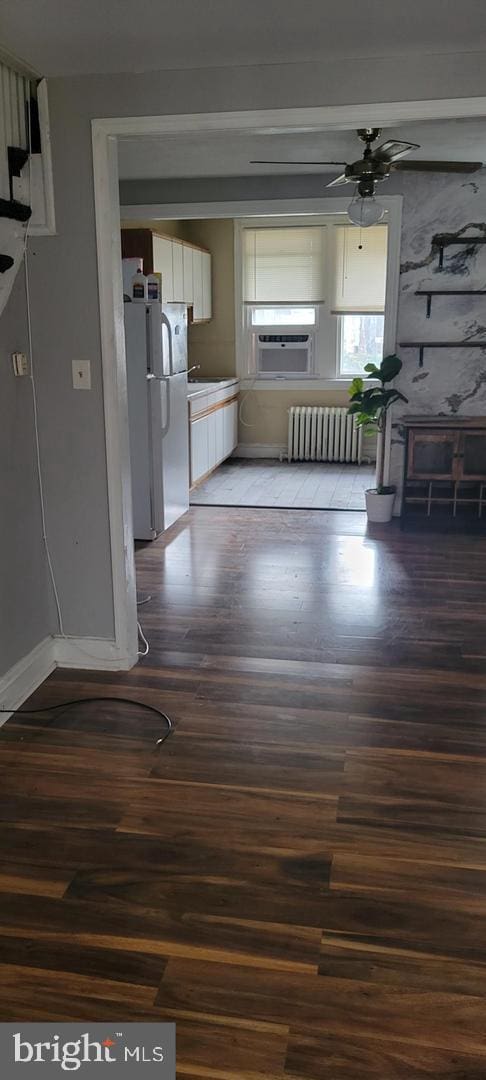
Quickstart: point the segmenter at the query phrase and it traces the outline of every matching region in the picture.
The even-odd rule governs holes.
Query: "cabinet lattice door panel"
[[[454,431],[426,432],[410,430],[409,435],[409,447],[407,476],[411,479],[436,479],[456,478],[457,464],[458,459],[459,433]]]

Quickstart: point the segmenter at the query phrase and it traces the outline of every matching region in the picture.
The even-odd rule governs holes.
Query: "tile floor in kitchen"
[[[374,485],[375,465],[310,462],[283,462],[273,459],[241,459],[231,458],[224,462],[191,493],[190,502],[196,505],[210,505],[288,508],[365,510],[364,491]]]

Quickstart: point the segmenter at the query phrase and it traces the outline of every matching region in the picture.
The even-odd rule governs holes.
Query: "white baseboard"
[[[42,683],[56,667],[107,671],[128,670],[136,664],[137,659],[121,655],[114,641],[107,639],[86,638],[82,637],[65,638],[48,636],[0,678],[0,708],[9,710],[9,713],[0,713],[0,727]]]
[[[6,673],[0,677],[0,708],[13,711],[19,708],[22,704],[38,687],[56,667],[53,641],[52,637],[47,637],[18,662]],[[0,726],[6,721],[11,714],[2,714],[0,716]]]
[[[278,444],[250,444],[244,443],[238,445],[234,451],[232,456],[242,458],[268,458],[287,459],[287,446]]]
[[[122,655],[114,640],[83,637],[61,637],[55,636],[53,640],[54,654],[56,665],[63,668],[69,668],[99,670],[129,670],[137,662],[137,658]]]

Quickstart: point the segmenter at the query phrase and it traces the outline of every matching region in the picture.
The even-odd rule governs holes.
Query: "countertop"
[[[191,400],[206,396],[208,396],[231,387],[237,387],[240,381],[235,377],[230,377],[227,379],[222,379],[211,381],[210,379],[203,381],[192,383],[188,382],[188,399]]]

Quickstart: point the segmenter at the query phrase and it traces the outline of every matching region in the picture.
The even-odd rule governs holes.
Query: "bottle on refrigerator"
[[[161,274],[157,272],[147,275],[147,295],[148,301],[161,301]]]
[[[132,299],[135,301],[139,301],[146,302],[148,297],[148,284],[147,279],[142,270],[138,270],[132,280]]]

